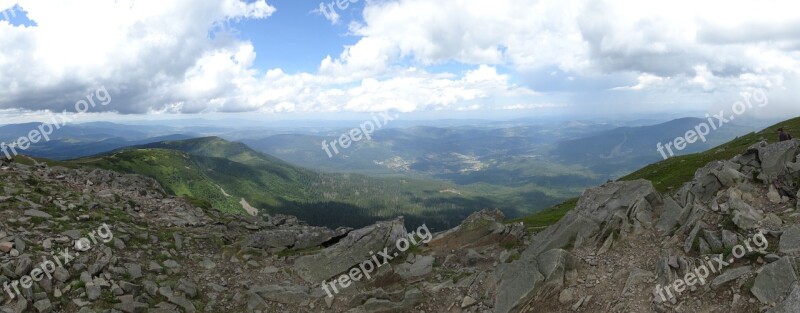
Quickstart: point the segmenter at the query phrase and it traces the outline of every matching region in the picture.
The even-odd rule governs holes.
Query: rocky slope
[[[167,196],[153,179],[102,170],[72,169],[4,162],[0,175],[0,284],[11,286],[28,282],[44,258],[72,249],[77,256],[68,264],[53,271],[16,295],[12,287],[0,295],[1,312],[509,312],[800,312],[800,285],[797,272],[800,249],[797,202],[800,168],[798,140],[773,144],[760,143],[731,160],[708,164],[680,189],[660,195],[649,181],[613,182],[585,191],[576,208],[555,224],[536,234],[526,234],[522,224],[504,224],[502,212],[488,210],[475,213],[454,229],[432,235],[425,227],[405,229],[402,217],[358,229],[311,227],[291,216],[246,217],[224,214],[212,208],[195,207],[196,201]],[[85,252],[82,238],[96,236],[106,224],[114,239],[100,240]]]

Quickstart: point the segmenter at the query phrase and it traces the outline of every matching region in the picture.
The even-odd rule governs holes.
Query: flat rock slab
[[[710,287],[715,290],[721,286],[727,283],[735,280],[739,278],[752,272],[752,266],[743,266],[741,267],[733,268],[729,269],[723,273],[712,280],[710,284]]]
[[[779,252],[787,254],[792,253],[800,251],[800,226],[796,225],[795,226],[788,228],[781,236],[779,244]]]
[[[763,267],[757,277],[751,291],[762,303],[767,304],[780,302],[789,293],[791,286],[797,282],[797,277],[790,257],[784,257],[780,260],[769,264]]]
[[[29,209],[24,212],[24,215],[32,217],[36,217],[48,219],[51,219],[52,217],[51,215],[45,212],[39,210],[33,209]]]
[[[791,290],[789,294],[784,301],[780,303],[775,307],[766,312],[769,313],[793,313],[800,312],[800,283],[795,282],[792,286]]]

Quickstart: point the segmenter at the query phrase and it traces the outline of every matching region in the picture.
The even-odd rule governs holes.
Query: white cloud
[[[109,108],[124,113],[275,112],[404,111],[532,108],[562,98],[581,105],[598,91],[619,96],[636,92],[652,106],[669,95],[699,95],[684,107],[710,102],[717,96],[760,87],[798,94],[787,86],[800,74],[800,33],[794,31],[800,24],[796,3],[788,0],[679,1],[593,0],[463,0],[455,1],[395,0],[366,2],[361,19],[348,25],[357,42],[320,61],[316,72],[289,74],[283,69],[255,69],[255,45],[239,39],[227,29],[229,21],[268,18],[277,10],[265,1],[215,0],[134,1],[82,0],[48,2],[24,0],[0,3],[0,8],[18,5],[36,25],[28,28],[0,21],[0,109],[60,110],[102,84],[116,96]],[[569,80],[569,96],[538,93],[524,81]],[[464,72],[438,72],[430,66],[455,63],[464,65]],[[598,82],[611,77],[625,81],[610,87]],[[333,23],[340,22],[339,14],[325,16]],[[544,75],[543,79],[527,79],[534,75]]]

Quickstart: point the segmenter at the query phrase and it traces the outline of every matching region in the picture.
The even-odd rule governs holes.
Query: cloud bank
[[[358,39],[355,44],[342,47],[342,53],[322,59],[315,73],[290,73],[284,68],[260,69],[253,66],[258,53],[251,42],[239,39],[230,22],[252,19],[267,19],[279,9],[265,1],[211,0],[137,1],[80,0],[46,1],[21,0],[0,2],[0,10],[15,6],[36,24],[27,26],[0,19],[0,110],[62,110],[102,84],[114,95],[115,103],[107,108],[122,113],[279,112],[354,112],[493,109],[514,109],[561,106],[595,109],[695,109],[724,105],[738,93],[759,88],[775,95],[775,112],[798,112],[792,102],[800,89],[800,41],[798,5],[790,1],[691,1],[575,0],[439,1],[417,0],[368,1],[359,20],[349,22],[349,35]],[[436,70],[444,64],[457,64],[462,70]]]

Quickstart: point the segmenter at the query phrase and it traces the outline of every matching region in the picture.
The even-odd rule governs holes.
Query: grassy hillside
[[[743,136],[704,152],[671,158],[645,167],[620,179],[625,180],[646,179],[652,181],[657,190],[661,192],[679,188],[683,184],[691,180],[696,170],[715,160],[726,160],[744,152],[750,146],[762,140],[773,142],[778,140],[777,129],[782,127],[795,136],[800,134],[800,117],[776,124],[761,131]]]
[[[777,129],[781,127],[794,136],[800,135],[800,116],[774,125],[756,133],[751,133],[728,142],[704,152],[675,157],[652,164],[619,179],[625,181],[644,179],[651,181],[659,192],[665,192],[676,189],[693,179],[696,170],[713,161],[729,159],[746,151],[748,147],[762,140],[773,142],[778,140]],[[563,203],[537,213],[521,218],[509,220],[508,222],[524,222],[529,230],[537,230],[555,223],[577,204],[577,199],[571,199]]]
[[[511,216],[519,216],[520,210],[533,211],[532,205],[548,206],[559,202],[559,197],[543,192],[532,192],[530,186],[503,187],[481,184],[462,186],[440,181],[391,177],[377,178],[361,175],[320,173],[296,167],[270,156],[254,151],[245,145],[212,137],[189,140],[162,142],[113,152],[109,154],[70,161],[75,165],[90,166],[150,176],[159,181],[169,193],[208,201],[215,207],[225,211],[242,212],[241,199],[245,199],[250,205],[268,213],[292,214],[315,225],[360,227],[381,220],[401,215],[405,216],[408,224],[415,227],[423,223],[431,227],[442,229],[457,225],[472,212],[486,208],[499,208]]]

